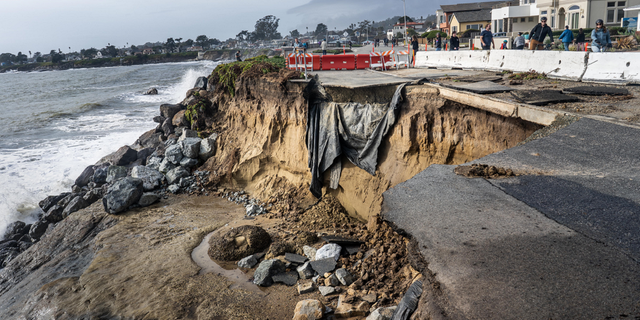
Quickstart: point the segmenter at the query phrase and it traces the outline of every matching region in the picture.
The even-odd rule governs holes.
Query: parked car
[[[372,41],[366,40],[367,41],[363,41],[362,44],[363,45],[369,45],[373,43]]]

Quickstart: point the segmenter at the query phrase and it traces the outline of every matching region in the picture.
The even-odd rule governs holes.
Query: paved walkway
[[[440,287],[432,293],[436,301],[431,310],[435,315],[443,310],[452,319],[602,319],[640,316],[640,171],[640,132],[634,128],[584,118],[551,135],[508,150],[490,155],[473,162],[504,167],[526,174],[516,177],[501,179],[466,178],[453,173],[455,166],[433,165],[411,179],[384,193],[385,218],[412,236]]]

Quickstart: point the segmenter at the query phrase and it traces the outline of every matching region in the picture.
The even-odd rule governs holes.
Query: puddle
[[[251,277],[235,266],[235,264],[231,262],[227,264],[225,262],[224,267],[215,262],[208,256],[209,240],[216,231],[214,231],[206,235],[202,241],[192,252],[191,256],[193,260],[201,269],[199,274],[212,273],[222,276],[234,283],[228,287],[231,289],[241,289],[252,292],[264,294],[261,288],[251,282]]]

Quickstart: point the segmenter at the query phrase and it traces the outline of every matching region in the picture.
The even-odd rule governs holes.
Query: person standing
[[[440,32],[438,32],[434,41],[435,41],[435,45],[436,51],[441,51],[442,47],[442,40]]]
[[[239,50],[235,53],[236,60],[238,61],[242,61],[241,56],[241,54]]]
[[[412,51],[412,62],[416,61],[415,60],[416,53],[419,49],[419,45],[418,40],[416,35],[415,34],[412,38],[411,43]]]
[[[596,28],[592,30],[591,36],[592,42],[591,47],[593,52],[604,52],[607,48],[611,46],[611,40],[609,32],[604,24],[602,19],[598,19],[596,22]]]
[[[453,31],[449,42],[450,44],[449,50],[451,51],[455,51],[459,50],[459,39],[456,31]]]
[[[491,50],[491,48],[495,49],[495,44],[493,39],[493,35],[491,31],[491,24],[487,24],[485,27],[485,30],[482,31],[480,35],[482,50]]]
[[[540,22],[531,30],[530,35],[530,50],[543,49],[544,47],[544,40],[548,34],[550,38],[551,42],[553,42],[553,36],[551,28],[546,24],[547,20],[547,17],[542,17]]]
[[[514,46],[516,50],[523,50],[525,43],[525,39],[522,34],[522,32],[518,32],[518,36],[514,39]]]
[[[321,43],[321,45],[322,55],[326,55],[327,44],[326,39],[323,39]]]
[[[576,41],[578,51],[584,51],[585,42],[586,42],[585,38],[585,34],[583,29],[581,27],[578,32],[576,39],[575,43]]]
[[[564,51],[569,51],[569,47],[570,43],[574,41],[573,33],[570,29],[569,31],[569,26],[565,26],[565,29],[559,37],[559,38],[562,42],[564,47]]]

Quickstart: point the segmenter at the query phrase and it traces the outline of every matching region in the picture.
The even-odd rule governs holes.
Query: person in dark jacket
[[[481,32],[480,37],[482,48],[482,50],[490,50],[491,48],[495,49],[495,44],[493,39],[493,35],[491,31],[491,24],[486,24],[485,28],[486,29]]]
[[[442,40],[440,32],[438,32],[434,41],[435,41],[435,45],[436,51],[441,51],[442,47]]]
[[[453,31],[450,40],[450,50],[454,50],[455,51],[459,50],[459,39],[456,31]]]
[[[411,43],[412,51],[412,62],[415,61],[416,52],[419,50],[419,46],[418,39],[416,35],[415,34],[412,38]]]
[[[552,31],[550,27],[546,24],[547,20],[547,17],[542,17],[541,22],[532,29],[530,33],[530,50],[543,49],[544,47],[544,41],[547,35],[549,36],[552,42],[554,41]]]
[[[584,46],[586,41],[585,38],[585,34],[583,29],[581,27],[578,32],[578,34],[575,41],[577,45],[577,50],[580,51],[584,51]]]

